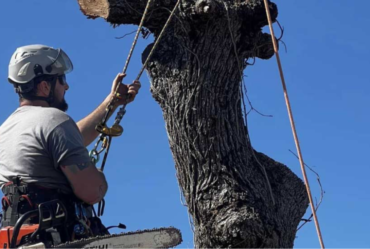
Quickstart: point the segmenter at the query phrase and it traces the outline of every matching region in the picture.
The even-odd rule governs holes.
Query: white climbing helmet
[[[73,65],[71,61],[65,52],[61,49],[56,49],[43,45],[29,45],[27,46],[19,47],[14,53],[11,58],[9,65],[8,81],[13,84],[25,84],[33,80],[36,76],[47,75],[62,75],[71,72],[73,69]]]

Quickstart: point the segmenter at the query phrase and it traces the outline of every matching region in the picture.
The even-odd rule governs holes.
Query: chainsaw
[[[14,226],[9,223],[5,223],[6,225],[0,229],[0,248],[6,249],[10,248],[27,249],[60,248],[168,248],[178,246],[182,241],[181,232],[177,229],[172,227],[138,231],[116,234],[109,234],[108,229],[113,227],[106,228],[102,226],[105,230],[104,232],[97,230],[96,222],[101,220],[99,218],[83,219],[77,213],[75,218],[79,218],[80,224],[75,224],[72,239],[63,240],[60,231],[64,228],[67,233],[67,229],[68,213],[67,208],[61,200],[55,199],[55,200],[44,202],[39,204],[37,209],[34,209],[23,214],[17,220]],[[83,239],[74,239],[76,234],[83,235]],[[37,223],[30,222],[30,220],[39,218]],[[1,221],[8,221],[8,219],[2,217]],[[121,223],[118,228],[126,228]],[[88,231],[92,236],[86,237]],[[85,229],[81,228],[82,225],[86,225]],[[92,224],[91,220],[96,220]]]

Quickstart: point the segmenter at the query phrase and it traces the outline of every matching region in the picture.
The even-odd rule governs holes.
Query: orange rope
[[[295,142],[302,171],[310,203],[318,236],[321,247],[323,249],[325,248],[320,228],[319,223],[314,205],[308,180],[304,164],[300,146],[293,117],[293,116],[289,99],[282,67],[278,50],[278,48],[274,33],[274,29],[273,29],[271,16],[269,8],[268,0],[264,0],[265,7],[272,39],[274,49],[276,56],[283,88],[290,121]]]

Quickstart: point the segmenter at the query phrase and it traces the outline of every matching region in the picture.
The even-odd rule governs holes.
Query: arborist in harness
[[[59,237],[55,237],[55,232],[47,229],[41,231],[42,224],[38,224],[39,232],[37,236],[47,236],[54,243],[71,240],[83,234],[88,230],[93,235],[107,234],[98,217],[91,218],[92,214],[92,205],[102,200],[109,188],[104,174],[95,167],[85,147],[91,143],[99,134],[95,129],[106,113],[106,107],[116,93],[116,88],[122,97],[114,103],[113,110],[123,104],[133,101],[141,86],[139,81],[134,81],[130,86],[121,83],[125,75],[121,73],[114,79],[111,92],[106,98],[93,112],[77,123],[65,113],[68,107],[64,97],[66,91],[70,88],[65,75],[73,70],[73,65],[66,53],[61,49],[56,49],[42,45],[29,45],[17,49],[11,58],[8,81],[13,84],[16,92],[19,96],[20,105],[0,127],[0,185],[4,195],[2,199],[2,227],[16,227],[22,215],[30,213],[30,217],[25,217],[25,224],[43,223],[43,215],[52,217],[52,225],[57,226],[60,221],[63,225],[58,231]],[[68,218],[57,219],[68,213]],[[37,208],[41,210],[37,213],[31,213]],[[13,246],[19,245],[20,241],[16,241]],[[8,247],[12,244],[8,241]]]

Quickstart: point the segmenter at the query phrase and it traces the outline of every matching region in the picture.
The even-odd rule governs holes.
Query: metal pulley
[[[95,128],[98,132],[107,136],[117,137],[122,135],[123,131],[123,127],[121,125],[117,124],[115,124],[111,127],[110,128],[108,127],[104,124],[98,124]]]

